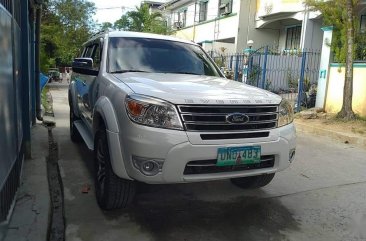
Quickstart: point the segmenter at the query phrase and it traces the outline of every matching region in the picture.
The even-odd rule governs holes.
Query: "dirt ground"
[[[364,120],[344,121],[337,119],[332,115],[327,114],[326,118],[306,119],[301,118],[301,116],[297,116],[296,119],[296,123],[305,123],[312,126],[325,129],[329,129],[333,131],[344,133],[350,133],[354,135],[365,137],[366,137],[366,121]]]

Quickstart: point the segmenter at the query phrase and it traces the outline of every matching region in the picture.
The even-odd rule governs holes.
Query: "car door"
[[[91,116],[92,108],[91,100],[92,90],[90,87],[95,80],[97,76],[93,75],[85,74],[77,74],[74,80],[76,84],[78,108],[82,118],[89,128],[91,129],[92,121],[92,114]],[[82,57],[85,58],[93,58],[96,52],[99,47],[99,44],[92,43],[87,45]],[[94,60],[93,62],[93,70],[95,67]]]
[[[92,125],[93,116],[93,112],[94,106],[99,94],[99,84],[97,76],[95,76],[89,75],[86,79],[86,85],[88,86],[87,105],[86,103],[87,108],[85,108],[85,114],[84,114],[91,127]],[[98,71],[99,71],[101,62],[101,51],[102,53],[101,43],[97,42],[99,43],[95,43],[92,56],[91,57],[93,60],[93,70]]]

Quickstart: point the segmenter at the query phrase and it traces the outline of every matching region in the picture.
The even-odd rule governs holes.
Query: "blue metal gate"
[[[289,100],[292,104],[295,110],[299,111],[304,108],[309,108],[315,106],[316,88],[319,74],[320,56],[320,51],[307,50],[303,51],[295,50],[290,50],[280,51],[276,48],[266,46],[256,50],[249,50],[245,53],[235,54],[225,54],[217,52],[211,53],[211,56],[218,66],[223,69],[229,78],[276,93]]]
[[[296,111],[299,111],[304,108],[315,107],[316,89],[318,79],[320,60],[320,51],[315,51],[307,50],[301,51],[297,50],[287,51],[278,51],[277,49],[266,46],[250,53],[247,58],[247,70],[243,77],[243,82],[274,92],[289,100],[293,105]]]

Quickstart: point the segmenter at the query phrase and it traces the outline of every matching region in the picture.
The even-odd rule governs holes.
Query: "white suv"
[[[270,92],[227,79],[199,45],[171,37],[131,32],[108,32],[94,37],[86,43],[81,57],[74,60],[72,80],[69,89],[70,117],[70,134],[73,141],[84,140],[89,149],[94,150],[95,156],[95,184],[97,201],[102,209],[111,209],[125,207],[133,200],[137,181],[151,184],[172,183],[184,183],[225,179],[229,179],[239,187],[248,188],[262,187],[272,180],[275,173],[288,167],[294,158],[296,143],[296,136],[291,105],[285,100]]]

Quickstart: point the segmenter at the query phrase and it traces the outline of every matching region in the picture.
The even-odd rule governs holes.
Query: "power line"
[[[136,8],[121,6],[117,6],[113,7],[105,7],[95,8],[98,10],[109,10],[116,9],[129,10],[133,10]]]

